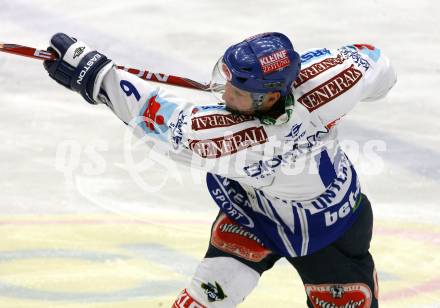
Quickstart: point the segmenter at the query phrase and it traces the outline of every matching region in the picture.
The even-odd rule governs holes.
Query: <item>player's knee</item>
[[[191,281],[189,286],[179,297],[173,307],[177,308],[190,307],[194,308],[201,307],[213,307],[217,308],[224,307],[235,307],[242,302],[251,292],[256,286],[260,276],[255,270],[231,257],[218,257],[214,258],[205,258],[199,265],[194,276]]]

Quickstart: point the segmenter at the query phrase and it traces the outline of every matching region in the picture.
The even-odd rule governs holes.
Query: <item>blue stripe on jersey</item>
[[[335,179],[337,177],[336,173],[335,168],[330,158],[326,149],[324,147],[324,150],[319,154],[321,155],[317,155],[319,170],[319,174],[323,183],[324,187],[329,187]]]
[[[294,226],[300,225],[299,222],[293,226],[292,225],[290,229],[285,220],[281,217],[274,207],[271,201],[265,196],[263,191],[259,190],[256,190],[257,201],[261,204],[264,202],[269,208],[267,209],[271,216],[271,221],[276,227],[276,234],[272,233],[272,237],[275,236],[281,240],[278,242],[284,245],[277,245],[279,251],[280,247],[284,254],[295,256],[300,255],[301,249],[301,241],[292,241],[292,233],[291,228],[294,228]],[[282,222],[281,224],[275,222]]]

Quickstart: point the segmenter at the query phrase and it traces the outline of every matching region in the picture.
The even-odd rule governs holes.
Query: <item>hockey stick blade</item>
[[[182,77],[170,75],[159,73],[155,73],[145,70],[142,71],[138,69],[121,66],[118,65],[117,68],[128,72],[138,76],[140,78],[148,81],[152,81],[177,86],[193,89],[205,91],[210,91],[210,85],[208,84],[200,83],[190,79]],[[41,50],[35,48],[14,44],[10,44],[0,43],[0,51],[17,55],[28,57],[35,59],[44,60],[54,60],[57,58],[57,54],[52,52]]]

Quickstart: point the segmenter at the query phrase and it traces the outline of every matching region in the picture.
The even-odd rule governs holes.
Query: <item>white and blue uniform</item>
[[[307,255],[320,249],[334,241],[347,230],[356,218],[361,194],[361,188],[354,168],[338,143],[336,122],[353,108],[357,102],[382,98],[396,82],[396,75],[388,59],[381,54],[380,50],[369,45],[353,45],[335,49],[313,49],[301,55],[302,69],[292,89],[293,104],[287,106],[284,114],[272,121],[241,115],[232,114],[222,106],[214,105],[198,106],[185,99],[176,97],[154,84],[146,82],[128,73],[113,67],[105,75],[100,86],[101,91],[95,100],[107,104],[120,119],[134,128],[135,134],[143,138],[155,140],[160,152],[166,150],[169,157],[189,165],[205,168],[208,172],[207,179],[208,188],[213,199],[228,216],[254,233],[266,246],[282,256],[294,257]]]

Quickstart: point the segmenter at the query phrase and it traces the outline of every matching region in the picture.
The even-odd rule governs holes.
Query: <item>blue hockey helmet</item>
[[[242,90],[254,93],[280,92],[282,96],[287,95],[291,90],[292,85],[299,73],[301,63],[299,54],[295,51],[291,42],[288,37],[283,34],[275,32],[269,32],[256,35],[229,47],[217,63],[213,71],[213,77],[211,83],[213,92],[222,91],[221,79],[231,82],[232,85]]]

